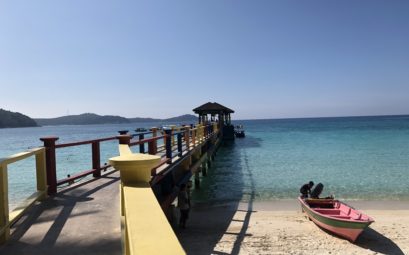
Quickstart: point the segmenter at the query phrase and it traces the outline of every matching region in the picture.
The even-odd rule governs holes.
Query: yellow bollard
[[[160,157],[155,155],[143,154],[137,153],[135,154],[128,154],[111,158],[109,159],[109,163],[115,168],[119,170],[121,180],[125,185],[139,183],[148,183],[151,179],[151,169],[157,165],[158,165],[160,161]]]

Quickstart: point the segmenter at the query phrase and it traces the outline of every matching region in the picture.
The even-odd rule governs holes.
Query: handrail
[[[186,254],[174,233],[159,204],[151,188],[148,184],[134,186],[121,184],[121,198],[123,211],[122,214],[124,225],[124,254],[128,255],[135,254],[173,254],[171,255]]]
[[[45,148],[36,148],[26,152],[18,153],[6,158],[0,159],[0,230],[0,243],[3,243],[9,239],[10,235],[10,226],[17,221],[28,208],[36,201],[43,200],[47,195],[45,152]],[[37,191],[35,192],[20,204],[11,212],[9,212],[8,189],[8,165],[25,159],[32,156],[35,156],[36,166],[36,171]]]
[[[60,144],[55,145],[55,148],[61,148],[77,146],[83,145],[90,144],[98,142],[102,142],[111,140],[115,140],[118,138],[114,137],[109,137],[107,138],[103,138],[99,139],[89,140],[77,142],[68,143]]]

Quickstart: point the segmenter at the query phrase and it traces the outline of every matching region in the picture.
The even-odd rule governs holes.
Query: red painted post
[[[132,136],[128,135],[120,135],[116,137],[119,141],[119,144],[130,144],[130,139],[131,141]]]
[[[157,140],[155,140],[148,143],[148,153],[152,155],[156,155],[157,153]],[[152,137],[156,137],[157,135],[157,129],[158,128],[155,127],[151,128],[152,133]]]
[[[47,176],[48,194],[51,195],[55,194],[57,191],[57,184],[56,163],[55,142],[60,138],[58,137],[44,137],[39,140],[43,141],[45,149],[46,149],[46,170]]]
[[[93,177],[100,177],[101,175],[101,170],[100,165],[101,167],[100,158],[100,142],[98,141],[92,143],[92,168],[96,170],[95,171],[93,174]]]

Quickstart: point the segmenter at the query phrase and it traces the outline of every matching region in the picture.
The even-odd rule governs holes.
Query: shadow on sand
[[[398,245],[396,244],[390,239],[373,229],[368,226],[361,234],[358,238],[353,244],[367,250],[370,250],[376,253],[384,254],[397,255],[405,255]],[[333,236],[337,238],[343,239],[343,238],[333,234],[334,233],[327,231],[329,230],[324,229],[319,226],[316,226],[328,234]]]
[[[367,228],[358,238],[355,243],[358,246],[379,253],[383,254],[404,255],[403,251],[401,250],[397,244],[396,244],[390,239],[371,228]]]
[[[256,196],[255,185],[253,175],[249,166],[246,149],[250,147],[260,147],[260,140],[250,137],[243,139],[238,139],[234,142],[224,142],[220,148],[214,162],[208,172],[208,176],[202,178],[202,189],[192,191],[194,196],[204,198],[205,202],[195,201],[191,211],[189,220],[186,229],[180,229],[177,225],[176,219],[173,225],[175,231],[183,247],[188,254],[239,254],[241,245],[245,237],[248,236],[247,231],[253,210],[253,202]],[[224,239],[228,239],[230,243],[234,243],[229,247],[221,249],[215,245]]]

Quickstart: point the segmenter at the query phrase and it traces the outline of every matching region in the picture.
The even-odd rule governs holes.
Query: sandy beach
[[[409,254],[409,201],[402,202],[394,201],[348,201],[354,207],[373,217],[376,221],[368,229],[364,231],[355,243],[350,242],[330,234],[316,226],[313,222],[308,220],[301,211],[296,200],[229,204],[219,205],[202,205],[196,204],[192,209],[187,228],[182,230],[175,226],[175,230],[184,248],[188,254]]]

